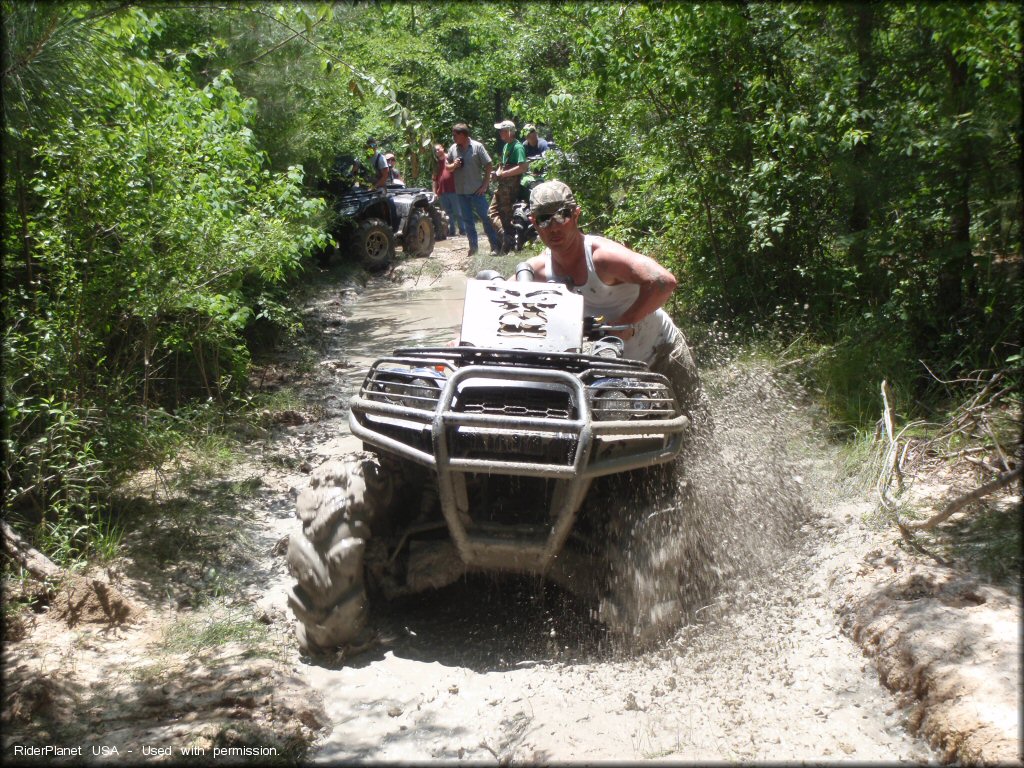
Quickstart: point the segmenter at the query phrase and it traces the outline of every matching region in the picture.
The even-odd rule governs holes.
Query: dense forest
[[[52,3],[3,0],[3,309],[5,512],[26,523],[55,558],[85,555],[79,529],[101,525],[109,491],[130,471],[159,464],[182,443],[252,406],[247,373],[254,350],[301,330],[288,290],[316,265],[314,254],[328,243],[329,213],[316,184],[338,154],[360,155],[370,134],[398,155],[408,181],[430,185],[432,141],[449,141],[451,124],[465,120],[490,148],[497,119],[536,123],[564,152],[552,173],[573,186],[584,212],[583,223],[658,259],[680,279],[670,310],[701,350],[722,343],[746,345],[795,365],[818,394],[841,435],[871,429],[879,416],[878,382],[888,380],[904,413],[925,417],[946,412],[998,371],[1016,388],[1021,370],[1021,14],[1018,3],[470,3]]]

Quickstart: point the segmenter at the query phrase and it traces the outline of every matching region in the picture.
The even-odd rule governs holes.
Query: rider
[[[488,210],[488,214],[495,229],[502,237],[502,252],[511,252],[514,248],[512,221],[512,208],[518,197],[523,173],[528,169],[525,152],[522,145],[516,138],[515,124],[510,119],[494,124],[503,142],[500,165],[492,176],[497,182],[497,187]]]
[[[377,188],[385,188],[391,177],[391,172],[387,162],[384,156],[378,149],[377,141],[373,137],[369,137],[366,141],[367,154],[372,156],[369,168],[371,175],[372,185]]]
[[[396,164],[396,157],[393,153],[389,153],[385,154],[385,159],[388,165],[390,178],[388,183],[392,185],[405,186],[404,181]]]
[[[536,127],[532,124],[526,124],[522,130],[524,151],[528,160],[532,160],[541,157],[548,149],[548,142],[539,136]]]
[[[584,299],[584,312],[587,316],[602,317],[605,323],[630,326],[624,330],[611,332],[624,341],[624,357],[647,362],[651,370],[668,377],[682,408],[704,419],[705,404],[693,359],[682,334],[662,307],[677,286],[676,277],[654,260],[608,238],[584,234],[579,227],[580,209],[570,188],[561,181],[547,181],[533,188],[530,198],[531,220],[547,250],[527,261],[536,281],[563,280]]]

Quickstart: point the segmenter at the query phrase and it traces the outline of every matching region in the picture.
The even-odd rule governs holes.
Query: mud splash
[[[767,578],[796,545],[800,530],[812,513],[803,489],[808,467],[800,447],[807,445],[806,425],[792,415],[798,412],[799,389],[768,371],[744,365],[729,365],[704,373],[705,387],[712,390],[713,435],[694,442],[679,458],[670,482],[661,488],[626,488],[615,501],[627,510],[641,500],[622,539],[611,542],[612,582],[618,605],[630,605],[635,614],[633,640],[644,638],[644,628],[675,619],[672,629],[722,617],[731,603],[729,596]]]
[[[373,617],[386,639],[380,647],[337,665],[298,665],[309,686],[323,695],[331,726],[315,754],[314,761],[458,759],[492,763],[668,757],[677,760],[748,760],[846,758],[865,760],[929,760],[928,748],[906,734],[903,714],[837,626],[824,589],[809,565],[814,543],[808,532],[824,512],[809,509],[805,491],[821,459],[800,416],[800,393],[783,380],[746,363],[725,363],[702,373],[716,421],[715,449],[687,456],[679,487],[650,489],[646,506],[629,511],[652,523],[628,550],[670,572],[697,550],[682,587],[683,626],[675,635],[640,652],[636,643],[612,644],[585,607],[537,580],[468,578],[453,585],[373,607]],[[644,577],[635,580],[637,593],[648,596],[644,610],[665,609],[659,591]],[[325,422],[310,426],[310,448],[325,455]],[[348,316],[361,317],[368,293],[343,306]],[[383,355],[406,342],[392,336]]]

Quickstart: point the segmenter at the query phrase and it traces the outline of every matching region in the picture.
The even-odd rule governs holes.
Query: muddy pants
[[[649,367],[653,371],[663,375],[669,380],[681,408],[690,416],[694,423],[694,431],[698,434],[705,434],[713,428],[707,396],[703,391],[695,363],[682,332],[677,332],[675,341],[666,343],[659,347]]]
[[[498,179],[497,187],[488,210],[488,215],[502,242],[504,253],[514,249],[513,230],[511,223],[513,206],[518,199],[521,176]]]

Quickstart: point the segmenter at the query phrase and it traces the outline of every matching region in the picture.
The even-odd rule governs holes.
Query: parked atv
[[[539,184],[545,181],[549,165],[562,157],[562,153],[551,143],[546,151],[532,158],[528,158],[528,169],[523,175],[521,183],[519,199],[513,204],[511,222],[513,232],[512,243],[515,251],[520,251],[527,245],[537,239],[537,232],[529,218],[530,214],[529,199],[531,190]]]
[[[562,284],[504,280],[483,273],[467,285],[460,346],[400,349],[374,363],[350,405],[350,427],[367,450],[319,467],[296,502],[302,528],[290,536],[287,561],[296,582],[289,595],[302,651],[313,655],[359,644],[368,613],[368,594],[391,598],[449,584],[468,572],[504,572],[541,576],[586,599],[612,631],[634,637],[673,628],[680,619],[678,567],[652,564],[642,578],[663,580],[650,607],[616,593],[608,565],[629,545],[630,532],[655,515],[636,515],[636,485],[618,505],[604,489],[588,502],[588,489],[605,479],[641,478],[649,488],[652,478],[671,475],[691,422],[678,403],[698,400],[689,393],[677,398],[667,379],[641,362],[621,358],[622,341],[607,334],[617,328],[583,317],[583,299]]]
[[[515,251],[520,251],[527,245],[537,239],[538,234],[530,218],[530,210],[529,203],[519,200],[513,204],[511,222],[513,232],[512,239],[512,244]]]
[[[350,253],[370,270],[380,270],[394,259],[397,244],[408,257],[429,257],[433,251],[435,241],[447,238],[448,220],[433,191],[390,184],[383,189],[366,186],[362,165],[355,159],[341,159],[323,187],[336,218],[332,235],[342,251]]]

